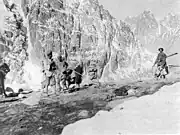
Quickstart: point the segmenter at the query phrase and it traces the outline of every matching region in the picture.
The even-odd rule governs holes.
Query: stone
[[[123,86],[114,90],[114,94],[117,96],[127,96],[128,95],[128,91],[130,88],[130,86]]]
[[[83,118],[87,118],[89,116],[89,112],[87,110],[83,110],[79,112],[78,117]]]
[[[20,99],[25,98],[27,97],[23,94],[19,94],[18,96]]]
[[[138,91],[134,89],[130,89],[127,91],[129,96],[135,96],[137,92]]]

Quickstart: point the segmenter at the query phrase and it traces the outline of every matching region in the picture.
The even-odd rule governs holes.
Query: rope
[[[74,68],[73,71],[81,76],[84,76],[76,71],[75,70]]]

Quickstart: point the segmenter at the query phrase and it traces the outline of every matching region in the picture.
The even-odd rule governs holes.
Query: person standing
[[[68,89],[70,84],[71,76],[70,75],[72,71],[69,69],[68,68],[69,64],[65,61],[63,63],[63,67],[61,77],[61,84],[63,88],[64,89]]]
[[[54,73],[56,69],[57,69],[56,64],[53,59],[52,56],[52,51],[49,51],[47,54],[47,60],[45,60],[45,67],[46,81],[45,91],[48,95],[48,88],[50,84],[50,80],[54,77]]]
[[[10,68],[9,68],[8,64],[5,63],[2,56],[1,58],[0,56],[0,94],[3,94],[6,98],[7,96],[7,95],[5,91],[5,85],[4,81],[7,73],[10,72]]]
[[[62,73],[64,60],[62,56],[60,55],[59,55],[56,60],[55,63],[56,61],[57,68],[55,72],[55,81],[56,85],[55,83],[56,87],[56,92],[59,91],[63,90],[62,89],[60,85],[60,84]]]
[[[157,77],[161,77],[162,72],[164,71],[167,72],[162,75],[162,76],[164,79],[166,74],[167,75],[169,73],[167,64],[166,60],[167,56],[164,52],[164,49],[162,48],[160,48],[158,49],[159,53],[157,57],[153,66],[153,68],[156,64],[157,66],[157,67],[156,71],[159,72],[154,75]]]
[[[77,67],[74,69],[75,73],[75,85],[76,83],[78,90],[80,87],[81,82],[82,84],[83,69],[84,68],[82,60],[81,59]]]

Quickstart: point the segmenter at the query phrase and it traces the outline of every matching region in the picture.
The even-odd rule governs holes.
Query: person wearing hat
[[[68,69],[69,65],[65,60],[63,63],[63,67],[61,75],[61,83],[60,81],[62,89],[64,90],[65,89],[69,89],[69,88],[71,81],[72,77],[71,79],[71,75],[73,71],[73,70],[69,68]]]
[[[60,91],[58,90],[62,91],[62,89],[60,83],[63,69],[63,67],[65,60],[60,53],[59,55],[58,53],[58,56],[55,61],[57,66],[57,68],[55,72],[55,76],[56,88],[56,92]]]
[[[48,86],[50,85],[50,81],[53,76],[53,74],[55,71],[57,67],[56,68],[56,63],[54,61],[52,57],[53,55],[52,56],[52,51],[49,51],[47,54],[47,60],[45,62],[45,67],[44,71],[45,69],[46,79],[46,83],[45,90],[48,95]]]
[[[165,74],[163,74],[163,78],[165,78],[165,75],[167,75],[169,73],[166,60],[167,56],[164,52],[164,49],[162,48],[160,48],[158,49],[159,53],[157,57],[153,66],[154,67],[157,63],[157,69],[159,72],[159,73],[155,75],[158,77],[159,77],[161,73],[161,71],[165,70],[166,74]]]

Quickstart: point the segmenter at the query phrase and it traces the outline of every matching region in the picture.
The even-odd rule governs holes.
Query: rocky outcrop
[[[130,24],[133,30],[134,30],[134,34],[137,36],[145,36],[150,33],[153,33],[155,29],[155,32],[158,27],[158,22],[151,11],[145,10],[144,12],[139,15],[138,15],[134,17],[128,17],[124,20],[129,24]]]
[[[3,34],[1,35],[1,39],[0,39],[5,48],[9,48],[3,50],[4,54],[3,56],[6,63],[7,63],[11,66],[10,67],[11,72],[7,74],[9,75],[7,77],[8,83],[13,83],[11,82],[15,81],[19,83],[23,83],[24,81],[22,77],[24,73],[23,67],[25,63],[25,62],[28,58],[27,49],[28,48],[27,41],[27,30],[23,23],[23,19],[16,7],[18,7],[13,3],[11,3],[5,0],[3,1],[6,8],[10,14],[9,16],[6,16],[4,21],[5,23]]]
[[[107,80],[103,78],[115,80],[120,77],[124,78],[123,73],[118,72],[125,68],[133,66],[134,71],[137,71],[136,55],[142,59],[144,58],[144,55],[150,55],[148,54],[142,53],[144,48],[137,42],[136,38],[130,28],[126,23],[122,21],[118,21],[110,15],[110,13],[106,10],[99,4],[98,0],[59,0],[46,0],[48,1],[40,0],[36,0],[32,1],[28,0],[23,0],[22,4],[22,8],[24,12],[25,17],[28,21],[30,39],[32,46],[31,56],[33,63],[40,65],[42,59],[46,59],[45,55],[47,51],[51,50],[56,53],[60,53],[63,54],[65,49],[67,51],[69,60],[76,55],[81,55],[85,64],[89,60],[98,60],[95,64],[97,67],[97,76],[103,80]],[[141,64],[147,61],[147,59],[144,61],[142,60]],[[151,63],[150,57],[148,59]]]
[[[170,13],[161,20],[158,21],[154,16],[152,12],[148,11],[146,11],[141,14],[134,17],[127,17],[125,20],[125,22],[129,24],[133,30],[134,33],[138,40],[148,49],[150,49],[150,51],[157,52],[157,48],[162,47],[166,50],[165,51],[168,55],[175,52],[179,53],[179,45],[180,39],[179,41],[180,31],[180,22],[179,24],[180,17],[178,14],[174,14]],[[177,58],[175,55],[175,57],[168,59],[168,63],[176,65],[178,65],[180,62],[177,55]]]
[[[143,13],[134,17],[127,17],[125,20],[125,22],[129,24],[133,30],[133,31],[136,36],[141,42],[143,44],[146,46],[155,46],[157,50],[158,45],[159,46],[163,47],[169,51],[172,47],[172,46],[176,46],[178,40],[179,34],[179,15],[170,13],[161,20],[158,21],[154,16],[152,12],[148,11],[144,11]]]

